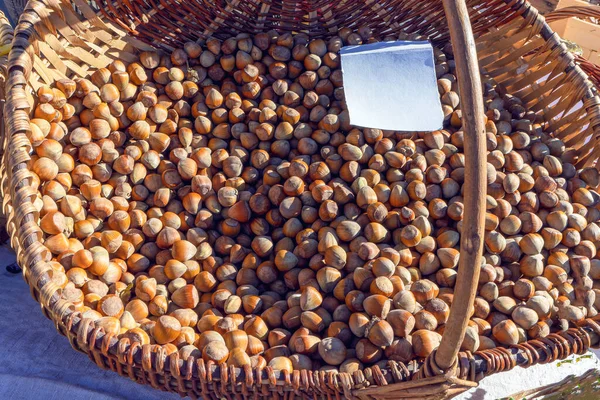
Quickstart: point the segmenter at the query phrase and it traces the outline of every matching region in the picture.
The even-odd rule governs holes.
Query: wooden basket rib
[[[2,158],[7,145],[7,136],[5,135],[4,116],[4,111],[3,106],[5,99],[5,91],[7,75],[8,53],[0,55],[0,147],[0,156]],[[5,48],[11,44],[13,39],[13,29],[5,15],[0,10],[0,45],[6,52]],[[0,196],[2,196],[2,205],[0,209],[0,223],[6,226],[7,222],[6,218],[11,214],[7,207],[9,206],[10,196],[7,189],[4,185],[4,179],[0,179]],[[5,177],[5,163],[0,163],[0,177]],[[14,235],[9,235],[11,241]],[[5,229],[7,233],[9,231]]]
[[[553,11],[545,16],[546,21],[550,23],[564,19],[573,17],[594,22],[600,25],[600,6],[588,5],[590,6],[577,6],[567,7]],[[589,77],[596,87],[596,88],[600,88],[600,66],[597,65],[589,61],[582,56],[576,55],[575,58],[578,64],[581,68]]]
[[[595,85],[597,89],[597,93],[600,93],[600,66],[594,63],[590,62],[581,56],[577,55],[575,58],[577,63],[580,67],[588,76],[591,82]]]
[[[54,321],[58,331],[67,336],[74,348],[88,354],[95,363],[139,382],[193,397],[211,398],[232,396],[269,398],[291,392],[309,397],[387,398],[401,392],[408,397],[443,398],[473,385],[462,380],[476,381],[483,376],[522,365],[544,362],[581,352],[599,341],[600,326],[589,320],[588,327],[549,337],[548,343],[534,343],[508,350],[485,351],[475,354],[459,353],[459,377],[444,376],[407,383],[413,376],[418,366],[392,362],[385,369],[367,368],[352,375],[296,370],[292,375],[269,369],[223,369],[201,360],[180,360],[177,354],[167,357],[161,346],[141,345],[108,335],[73,310],[72,305],[61,298],[60,288],[53,283],[49,252],[41,242],[42,237],[32,200],[36,194],[30,186],[31,174],[26,167],[31,147],[25,134],[29,128],[29,116],[33,103],[32,90],[59,77],[87,77],[96,68],[118,58],[130,61],[137,52],[153,48],[172,49],[183,38],[197,39],[213,34],[220,38],[241,31],[253,32],[271,29],[300,31],[309,29],[312,35],[329,36],[337,26],[359,27],[368,23],[378,36],[412,34],[427,36],[441,45],[448,41],[449,35],[440,1],[396,0],[373,1],[343,0],[332,2],[323,0],[266,2],[255,0],[240,1],[166,0],[151,2],[101,0],[100,15],[83,0],[35,0],[29,2],[18,24],[9,59],[5,109],[6,129],[4,168],[1,185],[12,243],[34,297],[41,304],[43,313]],[[518,94],[536,114],[542,127],[567,139],[575,148],[570,154],[578,166],[594,165],[600,154],[600,101],[586,75],[533,7],[523,0],[467,0],[478,47],[480,67],[499,84],[499,89]],[[182,19],[174,10],[184,10]],[[581,105],[578,111],[571,111],[573,105]]]
[[[582,19],[587,19],[591,18],[600,19],[600,6],[588,5],[590,6],[574,6],[558,9],[546,15],[545,18],[548,23],[554,22],[560,20],[567,18],[574,17]]]
[[[561,381],[533,389],[518,392],[499,400],[509,400],[513,399],[518,400],[526,399],[535,400],[547,399],[547,400],[570,399],[575,399],[579,398],[586,399],[590,399],[597,398],[599,390],[597,383],[600,378],[600,370],[596,369],[590,369],[580,376],[572,374],[568,376]]]

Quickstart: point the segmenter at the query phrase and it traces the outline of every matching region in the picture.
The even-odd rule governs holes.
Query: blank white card
[[[443,128],[443,115],[437,85],[433,49],[430,43],[425,41],[394,41],[343,47],[340,52],[345,97],[351,124],[356,126],[397,131],[433,131]]]

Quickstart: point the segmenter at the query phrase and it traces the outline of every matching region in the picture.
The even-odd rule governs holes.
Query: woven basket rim
[[[91,349],[98,351],[120,365],[110,367],[121,368],[133,365],[141,366],[145,371],[169,376],[178,380],[180,393],[190,393],[183,383],[198,380],[203,384],[220,379],[236,381],[246,379],[246,383],[270,383],[274,386],[284,385],[286,390],[296,390],[300,387],[308,387],[323,395],[340,393],[352,398],[360,386],[368,386],[370,382],[386,384],[400,374],[391,367],[387,370],[373,369],[371,376],[363,376],[358,384],[353,381],[357,378],[344,373],[337,374],[320,372],[304,373],[295,380],[298,375],[269,369],[253,371],[249,369],[219,369],[213,364],[197,360],[179,360],[177,353],[168,357],[160,347],[120,341],[108,335],[72,310],[73,305],[61,299],[47,271],[49,251],[41,242],[41,233],[34,228],[37,216],[31,200],[35,192],[27,190],[29,181],[25,165],[27,152],[30,146],[17,135],[29,124],[28,111],[22,107],[34,63],[32,43],[36,40],[34,31],[37,24],[43,24],[51,8],[45,3],[35,0],[30,0],[17,27],[12,51],[9,58],[7,89],[7,121],[6,154],[2,166],[9,172],[10,178],[2,177],[4,192],[9,194],[4,206],[15,228],[11,233],[13,246],[23,250],[18,259],[34,297],[41,305],[46,316],[54,321],[59,332],[68,337],[72,344],[77,350],[87,352],[92,358]],[[587,110],[596,117],[591,120],[600,135],[600,101],[586,75],[565,51],[559,51],[558,56],[564,58],[564,71],[580,83],[579,92]],[[514,17],[524,18],[523,26],[533,26],[550,47],[560,49],[561,45],[559,39],[533,7],[526,2],[519,0],[501,0],[513,9]],[[550,359],[584,351],[589,347],[590,337],[586,330],[579,328],[568,333],[575,345],[545,355]],[[487,368],[491,373],[513,368],[516,364],[506,360],[506,365],[496,366],[487,361]],[[478,356],[484,359],[497,357],[506,359],[509,355],[486,350]],[[473,359],[470,354],[462,353],[463,361],[468,363]],[[527,352],[527,348],[515,348],[515,352]],[[406,374],[401,380],[411,379],[411,374]],[[14,109],[27,112],[19,114],[13,113]],[[75,4],[82,6],[82,0],[74,0]],[[464,372],[474,380],[476,376]],[[544,350],[534,346],[543,355]],[[596,331],[591,321],[591,330]],[[471,5],[477,1],[470,0]]]

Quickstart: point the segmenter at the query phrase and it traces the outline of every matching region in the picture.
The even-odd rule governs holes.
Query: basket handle
[[[554,11],[545,16],[546,21],[549,23],[573,17],[582,19],[586,19],[592,17],[598,19],[600,25],[600,6],[588,5],[590,6],[574,6],[562,8]],[[590,79],[600,91],[600,66],[578,55],[574,58],[583,71],[587,73]]]
[[[486,158],[485,127],[482,87],[474,37],[465,0],[443,0],[443,4],[453,48],[462,114],[462,123],[464,134],[465,178],[463,196],[464,200],[464,213],[460,246],[460,259],[453,301],[440,346],[435,354],[435,362],[442,371],[448,370],[455,362],[467,328],[478,285],[484,240],[484,230],[487,162]]]
[[[580,67],[588,76],[591,82],[595,85],[597,90],[600,91],[600,66],[590,61],[579,55],[575,55],[575,61]]]
[[[568,18],[574,17],[583,19],[587,18],[592,17],[600,19],[600,6],[588,5],[590,6],[572,6],[558,9],[545,15],[545,20],[549,23]]]
[[[5,86],[8,75],[7,69],[8,61],[8,51],[10,50],[13,37],[13,29],[9,21],[6,17],[4,13],[0,10],[0,148],[0,154],[1,156],[6,148],[5,143],[5,133],[6,131],[3,111],[5,96]],[[3,182],[5,178],[5,174],[1,175],[0,182]]]

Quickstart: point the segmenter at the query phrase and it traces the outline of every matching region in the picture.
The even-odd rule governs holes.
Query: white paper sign
[[[438,91],[432,45],[425,41],[395,41],[343,47],[340,52],[345,97],[351,125],[397,131],[433,131],[443,128],[443,114]]]

